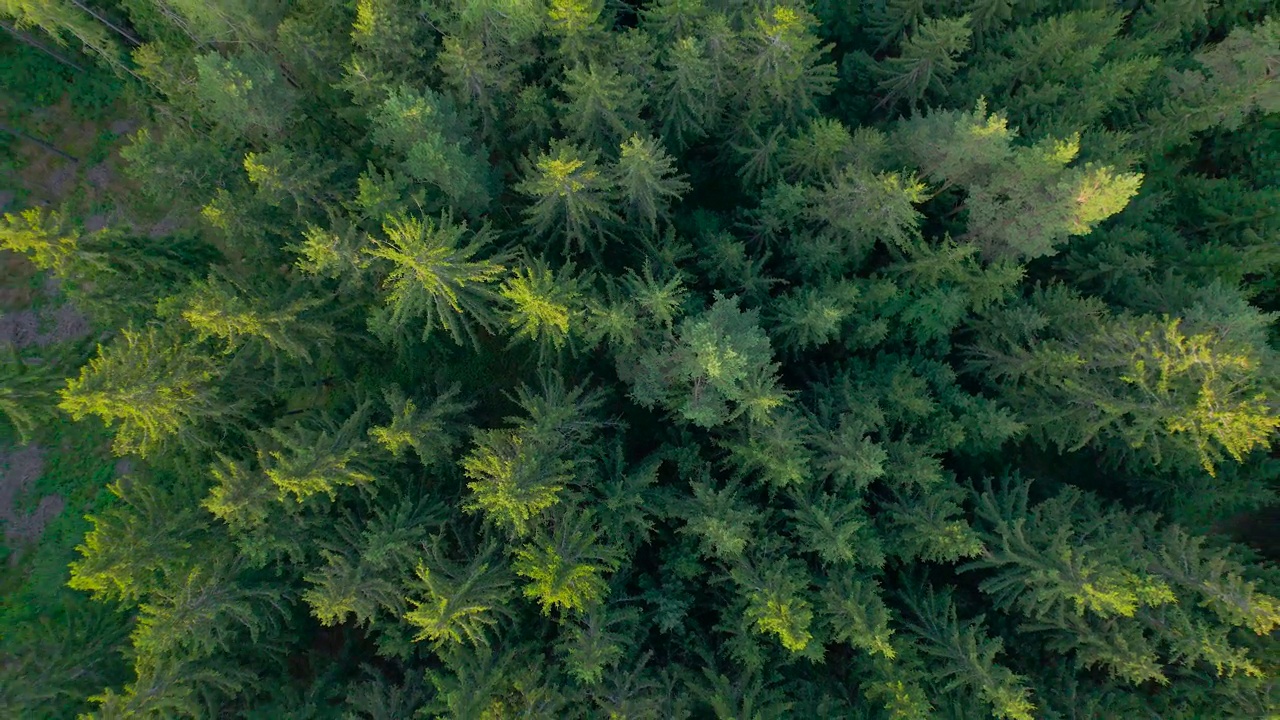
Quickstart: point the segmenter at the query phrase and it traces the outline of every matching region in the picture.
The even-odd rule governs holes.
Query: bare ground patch
[[[27,309],[0,314],[0,348],[11,346],[17,349],[32,347],[46,347],[52,344],[79,339],[89,334],[91,327],[86,316],[68,302],[53,308]]]
[[[44,451],[34,443],[0,452],[0,525],[3,525],[6,544],[13,548],[19,548],[33,544],[38,540],[45,527],[62,511],[65,505],[64,499],[57,495],[49,495],[41,498],[32,512],[23,512],[19,505],[20,498],[43,473],[45,464]],[[11,563],[16,562],[19,556],[16,552],[10,558]]]

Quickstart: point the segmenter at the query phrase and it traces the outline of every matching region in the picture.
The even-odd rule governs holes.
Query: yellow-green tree
[[[137,453],[144,456],[154,452],[170,440],[198,441],[201,424],[224,419],[234,414],[238,403],[222,398],[217,385],[223,369],[198,347],[183,342],[170,331],[152,326],[144,329],[125,329],[110,343],[99,346],[98,353],[60,393],[59,407],[78,420],[91,415],[96,416],[115,431],[113,448],[117,454]]]

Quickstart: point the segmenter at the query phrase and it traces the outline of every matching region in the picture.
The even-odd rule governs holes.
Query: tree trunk
[[[84,68],[58,53],[47,47],[15,28],[10,26],[6,23],[0,22],[0,26],[12,36],[22,42],[41,51],[61,63],[79,72],[84,72]]]
[[[129,32],[114,24],[79,0],[71,0],[72,4],[89,14],[121,36],[134,47],[140,46],[141,41]]]
[[[75,163],[79,163],[79,159],[59,149],[55,146],[45,141],[35,137],[21,130],[0,123],[0,132],[4,132],[29,141],[36,144],[46,150]]]

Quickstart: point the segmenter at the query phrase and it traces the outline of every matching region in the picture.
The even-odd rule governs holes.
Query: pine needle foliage
[[[0,716],[20,718],[848,718],[862,720],[1125,718],[1272,718],[1280,705],[1276,517],[1280,196],[1280,22],[1259,3],[741,0],[0,0],[1,106],[0,176],[0,433],[40,444],[52,470],[30,478],[30,456],[1,450]],[[119,465],[83,450],[105,430]],[[102,471],[65,473],[70,454]]]

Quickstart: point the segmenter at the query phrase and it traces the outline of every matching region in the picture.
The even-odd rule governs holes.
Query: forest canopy
[[[128,468],[101,489],[67,561],[53,568],[68,598],[59,608],[8,599],[0,610],[0,715],[17,718],[847,718],[863,720],[1280,718],[1280,544],[1241,529],[1277,506],[1280,468],[1272,449],[1280,423],[1280,5],[1271,0],[815,0],[0,0],[7,82],[0,96],[37,97],[22,63],[45,63],[72,88],[111,87],[138,120],[119,153],[130,201],[173,219],[152,232],[119,218],[97,223],[71,204],[31,203],[2,215],[0,249],[22,255],[88,316],[95,334],[53,363],[0,347],[0,419],[10,440],[35,441],[68,424],[98,433]]]

